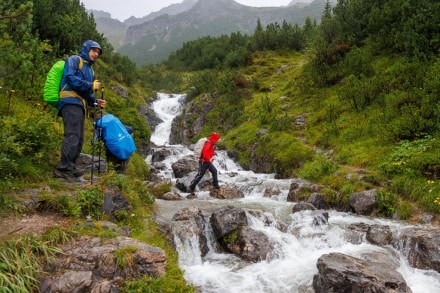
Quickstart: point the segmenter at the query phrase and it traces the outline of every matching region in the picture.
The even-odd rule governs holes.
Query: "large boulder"
[[[118,284],[120,284],[126,279],[134,279],[146,275],[153,277],[165,276],[166,260],[166,256],[164,252],[161,248],[154,247],[138,240],[122,236],[106,240],[95,238],[88,236],[83,236],[67,243],[59,247],[63,253],[58,255],[57,259],[50,260],[47,265],[48,274],[44,274],[39,278],[40,284],[40,292],[58,292],[62,293],[79,292],[118,292]],[[122,266],[116,253],[117,251],[126,251],[123,261],[126,263]],[[93,291],[104,287],[109,289],[109,291]]]
[[[219,239],[228,234],[236,230],[242,226],[247,226],[248,222],[245,210],[232,206],[227,206],[221,208],[217,210],[211,215],[210,222],[213,229],[213,232],[216,238]]]
[[[436,228],[432,229],[426,229],[408,228],[402,232],[401,239],[401,246],[400,250],[404,252],[410,265],[416,268],[423,269],[431,269],[440,273],[440,229]]]
[[[310,204],[311,204],[318,209],[328,209],[329,207],[329,205],[326,200],[324,195],[320,193],[315,192],[310,195],[306,202]]]
[[[188,156],[178,160],[171,165],[175,178],[181,178],[189,175],[190,173],[198,170],[199,164],[197,160],[193,157]]]
[[[230,237],[221,241],[222,246],[227,250],[247,261],[256,262],[270,259],[273,253],[274,246],[269,239],[263,232],[255,230],[247,226],[243,226],[236,232],[234,232],[234,235]]]
[[[195,249],[196,252],[200,251],[201,256],[205,256],[208,251],[207,239],[204,233],[205,227],[205,221],[202,213],[200,209],[196,207],[192,206],[191,207],[185,208],[174,214],[171,224],[171,230],[173,235],[178,238],[182,245],[192,245],[188,242],[193,239],[197,239],[198,249]],[[174,243],[175,247],[178,243]]]
[[[331,253],[321,256],[318,260],[317,264],[318,272],[313,279],[313,287],[316,293],[339,292],[362,292],[379,293],[398,292],[407,293],[412,292],[406,283],[401,274],[396,271],[393,267],[385,263],[380,263],[370,262],[340,253]]]
[[[370,189],[372,190],[368,190],[352,194],[349,199],[349,203],[350,205],[357,214],[364,215],[370,215],[373,211],[376,206],[376,198],[377,190],[375,189]]]

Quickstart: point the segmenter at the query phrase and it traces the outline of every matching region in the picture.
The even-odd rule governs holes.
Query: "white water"
[[[292,180],[276,180],[272,174],[259,174],[244,170],[230,159],[224,151],[219,151],[214,162],[219,172],[220,185],[237,186],[244,192],[245,198],[233,200],[220,200],[210,197],[207,192],[199,192],[196,200],[169,201],[157,200],[158,213],[163,217],[171,219],[175,212],[187,206],[196,205],[207,214],[219,207],[231,204],[236,206],[261,210],[269,217],[288,225],[288,232],[283,232],[272,226],[265,225],[260,219],[249,216],[252,228],[264,233],[276,244],[275,255],[271,260],[257,263],[248,263],[231,254],[217,253],[212,247],[205,257],[201,257],[197,239],[175,239],[179,256],[179,264],[183,270],[186,280],[198,288],[202,292],[252,293],[257,292],[314,292],[311,288],[313,277],[317,272],[316,263],[321,255],[333,252],[338,252],[361,258],[370,252],[380,252],[390,256],[397,255],[392,261],[399,264],[399,270],[413,293],[440,292],[440,276],[437,272],[416,269],[409,267],[403,256],[391,246],[381,247],[369,244],[365,240],[360,244],[353,244],[347,241],[347,226],[354,223],[360,223],[389,225],[394,235],[398,235],[400,230],[409,226],[403,223],[380,219],[372,219],[329,210],[329,225],[313,226],[312,221],[317,212],[307,211],[291,214],[293,203],[286,202],[287,194]],[[167,145],[172,119],[179,114],[185,95],[176,95],[158,94],[157,102],[153,103],[153,109],[164,122],[157,126],[151,140],[157,145],[170,148],[172,155],[164,161],[166,168],[160,175],[175,182],[171,171],[171,164],[183,156],[191,154],[189,149],[181,145]],[[278,197],[266,198],[262,195],[267,188],[280,190]],[[206,232],[210,233],[209,224]],[[188,195],[182,192],[182,196]]]

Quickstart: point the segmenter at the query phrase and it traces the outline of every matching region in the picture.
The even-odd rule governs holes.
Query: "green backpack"
[[[58,107],[60,96],[59,94],[60,90],[60,86],[63,75],[64,68],[65,62],[64,60],[59,60],[52,66],[47,75],[47,76],[43,91],[43,100],[48,104],[56,108]],[[80,70],[83,66],[83,62],[82,58],[78,56],[80,59],[79,66]]]

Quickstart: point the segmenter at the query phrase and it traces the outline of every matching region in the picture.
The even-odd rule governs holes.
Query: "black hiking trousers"
[[[67,104],[61,108],[61,115],[63,119],[64,129],[64,135],[61,147],[61,161],[57,168],[62,171],[71,171],[75,168],[76,162],[81,152],[84,140],[85,115],[84,110],[81,106],[72,104]]]
[[[213,180],[213,184],[215,188],[219,188],[218,178],[217,174],[217,170],[213,164],[209,162],[205,162],[199,161],[199,168],[198,172],[196,176],[193,180],[190,185],[190,192],[194,192],[196,185],[198,184],[205,174],[208,169],[212,175]]]

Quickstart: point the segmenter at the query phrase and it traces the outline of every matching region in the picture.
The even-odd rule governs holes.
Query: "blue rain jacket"
[[[63,106],[67,104],[75,104],[84,108],[88,105],[93,107],[97,100],[93,93],[93,87],[94,75],[91,67],[95,61],[90,60],[89,55],[90,48],[97,48],[101,49],[100,45],[96,42],[88,39],[83,45],[79,53],[79,55],[83,60],[83,65],[81,69],[79,69],[80,60],[78,55],[72,55],[66,61],[60,86],[60,90],[75,92],[80,98],[72,94],[71,96],[60,98],[58,109],[59,114]],[[85,106],[81,98],[83,98],[86,104]]]

